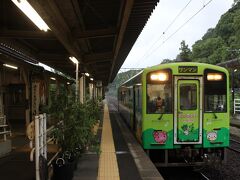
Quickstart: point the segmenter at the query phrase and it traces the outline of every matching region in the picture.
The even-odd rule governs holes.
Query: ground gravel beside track
[[[213,180],[240,180],[240,153],[237,153],[231,150],[227,149],[226,154],[227,152],[227,162],[219,165],[213,164],[212,165],[197,169],[198,168],[176,168],[172,169],[170,168],[166,170],[159,168],[160,172],[164,177],[167,180],[183,179],[186,180],[190,179],[194,180],[205,179],[200,173],[203,173],[208,179]],[[230,141],[230,145],[237,149],[240,149],[240,145],[237,145]],[[240,141],[240,138],[235,136],[231,136],[231,140],[232,139],[239,141]]]
[[[220,180],[239,180],[240,178],[240,154],[232,151],[231,150],[227,150],[227,154],[228,158],[227,159],[227,163],[225,164],[223,164],[218,167],[211,167],[205,168],[202,172],[207,175],[208,178],[209,176],[209,179]]]
[[[227,162],[218,167],[212,167],[205,170],[205,174],[208,174],[208,177],[210,177],[210,179],[233,180],[239,180],[240,178],[240,153],[235,152],[231,150],[227,149]],[[235,149],[236,149],[240,150],[240,145],[230,141],[230,147],[232,147]],[[239,136],[233,136],[232,134],[231,139],[238,141],[240,141],[240,140]]]

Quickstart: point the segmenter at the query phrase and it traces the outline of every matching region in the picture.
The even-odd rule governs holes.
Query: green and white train
[[[121,85],[118,90],[118,105],[119,111],[141,144],[143,148],[157,165],[162,166],[197,165],[202,165],[207,162],[218,163],[225,160],[225,148],[229,146],[229,106],[229,75],[226,69],[218,66],[200,63],[186,62],[174,63],[158,65],[145,69],[141,72]]]

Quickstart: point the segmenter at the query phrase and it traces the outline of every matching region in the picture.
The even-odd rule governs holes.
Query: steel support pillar
[[[85,101],[86,96],[85,98],[86,95],[86,83],[85,85],[86,78],[84,73],[82,73],[82,75],[80,79],[79,87],[80,91],[80,97],[79,95],[80,99],[80,102],[82,103],[86,102]]]

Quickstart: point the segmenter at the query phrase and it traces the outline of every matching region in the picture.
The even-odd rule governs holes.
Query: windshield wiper
[[[163,114],[160,114],[160,118],[159,116],[158,120],[161,120],[163,116]]]
[[[214,117],[214,119],[217,119],[218,117],[214,111],[205,111],[208,113],[212,113]]]
[[[215,112],[212,112],[214,116],[215,120],[216,119],[218,118]]]

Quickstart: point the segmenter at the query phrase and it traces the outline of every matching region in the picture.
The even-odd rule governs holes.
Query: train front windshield
[[[164,71],[163,73],[159,72],[153,72],[148,74],[147,81],[147,113],[150,114],[168,113],[172,113],[172,91],[171,80],[170,72],[168,71]]]
[[[227,88],[226,75],[223,73],[216,71],[210,70],[206,70],[205,73],[205,77],[204,82],[205,80],[204,90],[205,90],[204,94],[204,98],[205,102],[204,104],[205,112],[226,112],[227,110]]]

